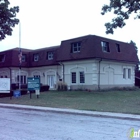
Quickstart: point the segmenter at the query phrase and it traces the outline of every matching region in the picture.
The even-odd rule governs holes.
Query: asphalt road
[[[79,115],[54,113],[48,112],[35,111],[21,110],[14,109],[0,108],[0,140],[129,140],[127,136],[127,134],[130,128],[134,128],[136,130],[140,129],[140,121],[132,120],[126,120],[109,118],[105,118],[89,116]]]

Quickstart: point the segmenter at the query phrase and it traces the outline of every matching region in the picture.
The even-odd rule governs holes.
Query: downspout
[[[100,64],[102,60],[101,58],[99,61],[99,65],[98,78],[98,89],[100,92]]]
[[[65,81],[64,74],[64,64],[61,62],[58,63],[62,66],[62,71],[63,71],[62,76],[62,78],[63,76],[62,81],[65,82],[64,79]]]
[[[9,66],[8,68],[10,71],[10,91],[11,89],[12,80],[11,75],[11,68]]]

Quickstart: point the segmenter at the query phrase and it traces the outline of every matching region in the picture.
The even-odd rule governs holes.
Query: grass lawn
[[[17,104],[27,105],[40,106],[48,107],[63,108],[67,108],[83,110],[97,111],[114,112],[125,113],[140,114],[140,90],[136,90],[138,91],[106,91],[102,92],[94,91],[89,92],[87,91],[67,91],[63,92],[57,91],[50,91],[41,93],[38,100],[35,94],[32,94],[32,99],[30,99],[30,95],[22,95],[22,96],[18,98],[12,97],[12,99],[8,98],[10,97],[0,98],[0,103]]]

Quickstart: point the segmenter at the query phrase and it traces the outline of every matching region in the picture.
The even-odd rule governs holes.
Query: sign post
[[[32,77],[28,77],[27,80],[28,85],[27,85],[28,87],[28,91],[30,91],[30,100],[31,98],[31,91],[35,91],[35,92],[37,96],[37,98],[39,98],[40,90],[40,78]]]

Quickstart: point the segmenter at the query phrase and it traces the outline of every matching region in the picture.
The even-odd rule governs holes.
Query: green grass
[[[0,103],[17,104],[29,105],[38,106],[50,107],[61,108],[67,108],[83,110],[100,111],[110,112],[129,113],[136,114],[140,114],[140,91],[139,90],[135,91],[108,91],[100,92],[94,91],[90,92],[84,91],[68,91],[64,92],[56,91],[51,91],[45,92],[40,94],[39,98],[38,100],[35,94],[32,94],[32,98],[31,100],[29,94],[27,95],[22,95],[22,96],[18,98],[12,97],[12,99],[11,99],[8,97],[4,98],[0,98]]]

